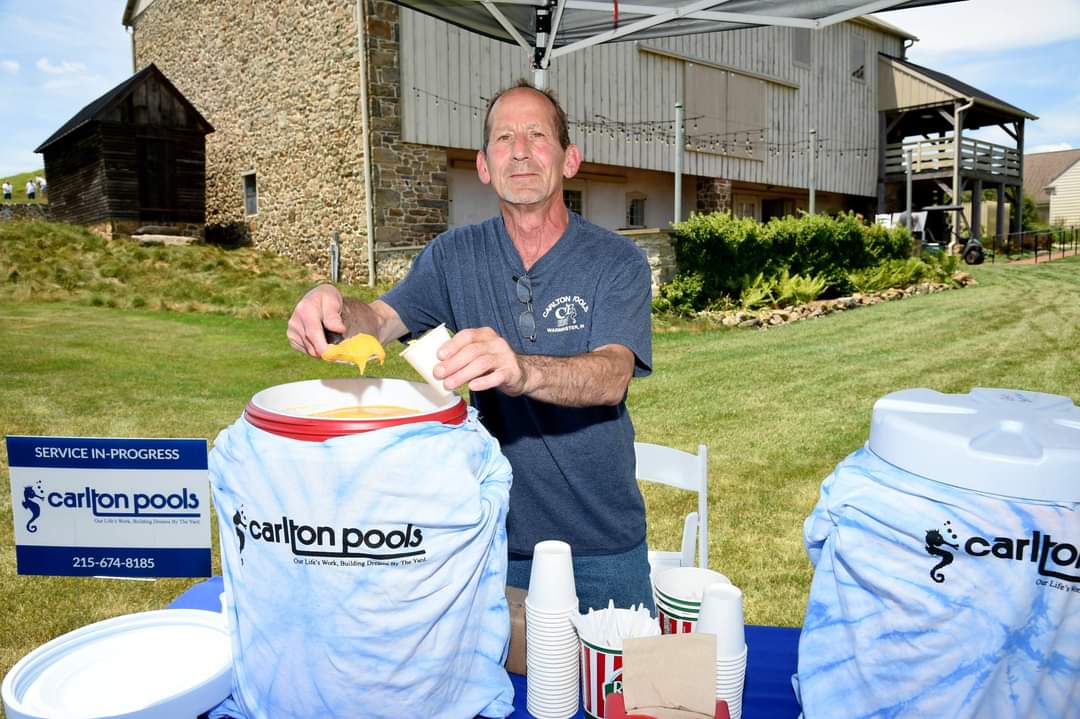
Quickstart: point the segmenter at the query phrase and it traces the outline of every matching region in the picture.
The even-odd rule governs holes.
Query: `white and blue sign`
[[[210,502],[207,463],[207,444],[205,439],[152,439],[7,436],[18,574],[40,575],[152,577],[206,577],[211,573],[210,528]]]

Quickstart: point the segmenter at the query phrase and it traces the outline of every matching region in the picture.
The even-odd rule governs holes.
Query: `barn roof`
[[[907,60],[890,56],[883,53],[878,54],[887,61],[904,68],[908,71],[931,81],[939,86],[948,93],[958,98],[973,101],[978,105],[986,106],[1007,114],[1032,120],[1039,118],[986,92],[942,72],[913,63]]]
[[[97,121],[114,106],[127,98],[143,81],[152,76],[159,80],[179,101],[192,111],[206,134],[214,132],[214,128],[152,62],[134,74],[129,78],[85,106],[40,145],[35,149],[35,153],[42,153],[46,148],[90,122]]]

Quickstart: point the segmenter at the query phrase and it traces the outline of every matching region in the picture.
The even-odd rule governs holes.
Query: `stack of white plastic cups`
[[[707,569],[695,567],[679,567],[663,571],[654,577],[654,598],[657,609],[661,631],[665,634],[689,633],[694,631],[699,617],[702,601],[706,588],[715,583],[730,584],[730,580],[720,573]]]
[[[526,646],[528,679],[527,710],[535,719],[566,719],[575,715],[579,705],[579,688],[578,637],[571,618],[579,614],[570,547],[562,541],[544,541],[535,545],[526,605]]]
[[[744,629],[743,596],[741,590],[729,583],[715,583],[706,587],[695,632],[703,634],[712,634],[716,636],[716,698],[723,700],[727,703],[731,719],[740,719],[747,661],[747,650]]]

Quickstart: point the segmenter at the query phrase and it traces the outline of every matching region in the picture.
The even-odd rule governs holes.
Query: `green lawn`
[[[819,483],[840,460],[867,440],[872,402],[892,390],[921,386],[958,393],[976,386],[1003,386],[1063,394],[1080,401],[1080,372],[1075,359],[1080,340],[1080,259],[1033,266],[985,266],[974,269],[979,286],[869,307],[770,330],[669,331],[654,335],[654,375],[632,383],[629,401],[639,439],[693,450],[702,441],[710,450],[710,563],[744,589],[749,622],[799,626],[812,573],[801,542],[801,525],[816,500]],[[16,266],[0,244],[0,308],[0,426],[5,434],[192,437],[210,438],[239,416],[248,398],[260,388],[298,379],[352,375],[350,368],[317,362],[290,351],[284,340],[285,316],[277,309],[268,318],[133,308],[121,302],[100,302],[73,287],[68,301],[41,302],[36,293],[59,299],[46,277],[36,290],[9,291],[30,269]],[[20,577],[15,572],[9,487],[4,482],[0,494],[0,674],[35,646],[63,632],[117,614],[162,607],[193,580],[124,581],[83,578]],[[648,488],[651,545],[676,547],[684,514],[693,509],[693,499],[679,492]],[[414,377],[392,351],[385,366],[370,369],[376,375]],[[123,298],[139,288],[129,287],[115,296]],[[170,258],[157,256],[163,272]]]

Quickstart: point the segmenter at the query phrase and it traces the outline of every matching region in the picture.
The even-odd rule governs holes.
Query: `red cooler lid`
[[[463,423],[467,415],[467,406],[463,399],[455,395],[448,398],[441,395],[427,384],[394,379],[376,378],[336,378],[332,379],[302,381],[270,387],[255,394],[245,409],[245,417],[253,426],[276,435],[299,440],[320,442],[330,438],[372,431],[411,423],[432,421],[455,425]],[[340,418],[311,416],[317,413],[354,406],[391,405],[418,410],[414,413],[374,418]]]

